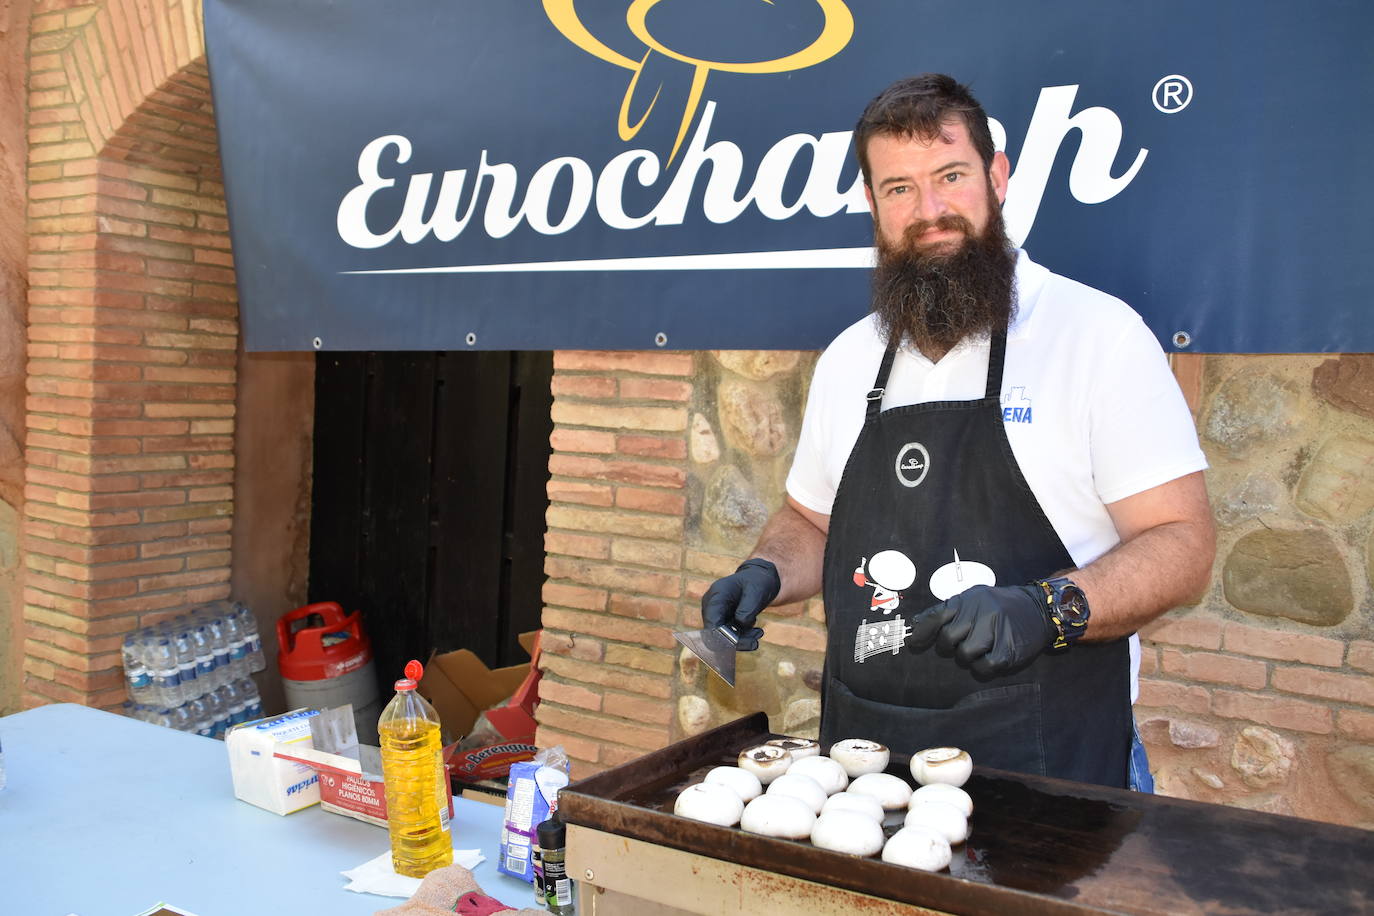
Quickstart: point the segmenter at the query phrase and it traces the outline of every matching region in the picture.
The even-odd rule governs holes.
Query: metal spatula
[[[735,686],[736,657],[738,634],[728,624],[714,628],[673,633],[676,640],[686,647],[708,667],[731,687]]]

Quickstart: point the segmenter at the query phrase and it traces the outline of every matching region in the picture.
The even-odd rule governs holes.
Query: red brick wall
[[[544,628],[545,676],[541,684],[539,745],[563,744],[580,776],[629,760],[670,742],[674,715],[672,675],[676,666],[675,627],[699,624],[691,571],[685,566],[688,402],[692,395],[695,358],[691,353],[562,351],[555,354],[553,455],[550,465]]]
[[[188,4],[113,2],[98,6],[42,0],[36,3],[30,52],[29,318],[25,528],[24,704],[61,700],[109,707],[124,700],[118,648],[124,632],[229,593],[237,308],[207,73],[191,56],[203,54],[197,10]]]

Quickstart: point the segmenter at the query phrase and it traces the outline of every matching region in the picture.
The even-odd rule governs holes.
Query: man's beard
[[[933,221],[923,221],[907,227],[900,245],[891,245],[877,232],[878,262],[872,274],[872,309],[890,346],[897,348],[909,341],[930,358],[936,361],[962,340],[983,338],[1007,328],[1015,315],[1015,278],[1016,252],[1007,237],[1000,211],[991,207],[984,233],[976,235],[971,223],[960,215],[948,214]],[[965,237],[954,252],[924,251],[916,243],[920,235],[930,227],[961,232]]]

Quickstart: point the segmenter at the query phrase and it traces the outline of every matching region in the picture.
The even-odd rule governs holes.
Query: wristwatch
[[[1055,577],[1037,583],[1046,593],[1046,615],[1057,633],[1051,648],[1056,649],[1065,649],[1082,637],[1086,630],[1090,614],[1088,603],[1084,592],[1068,577]]]

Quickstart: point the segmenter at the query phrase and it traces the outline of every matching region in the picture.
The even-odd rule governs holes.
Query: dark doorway
[[[410,658],[427,659],[431,650],[471,649],[492,668],[527,660],[516,636],[540,627],[547,481],[550,452],[552,354],[547,352],[323,353],[317,357],[309,600],[338,602],[348,611],[360,609],[374,647],[379,680],[388,687]]]

